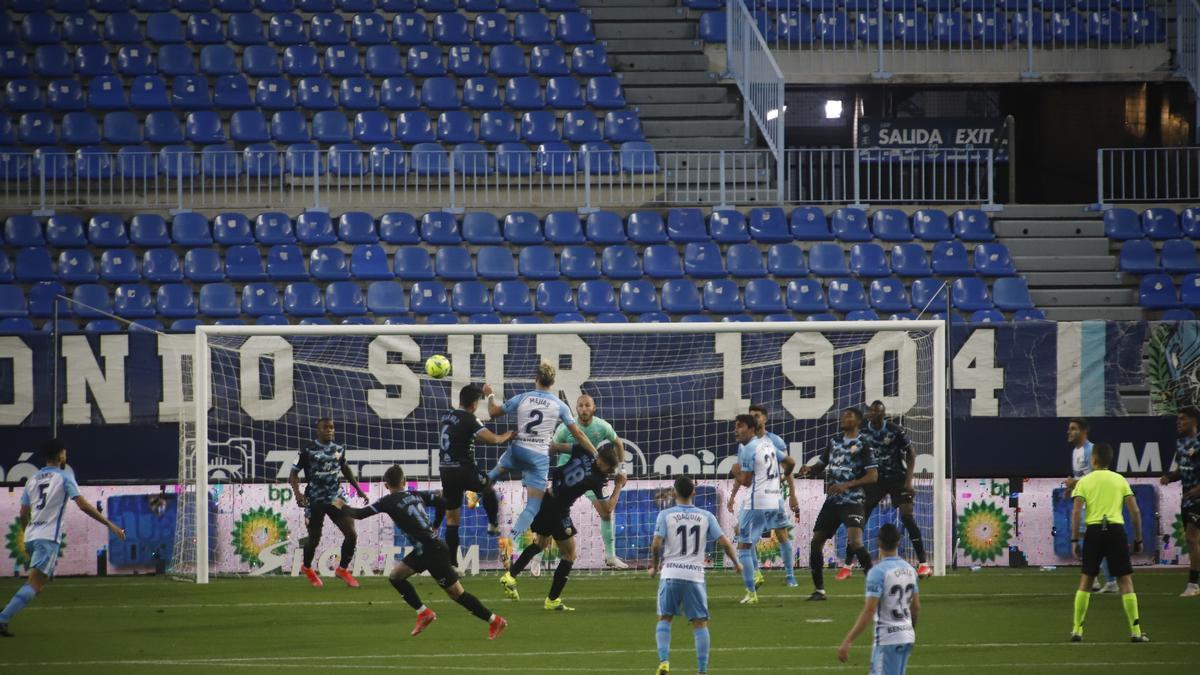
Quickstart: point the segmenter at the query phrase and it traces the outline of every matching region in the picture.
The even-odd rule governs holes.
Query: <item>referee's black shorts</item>
[[[1087,526],[1083,537],[1082,556],[1082,573],[1092,577],[1100,575],[1101,560],[1107,560],[1109,573],[1113,578],[1133,574],[1129,545],[1123,524],[1095,524]]]

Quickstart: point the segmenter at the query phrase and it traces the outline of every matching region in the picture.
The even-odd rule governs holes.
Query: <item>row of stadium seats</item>
[[[67,13],[59,16],[41,12],[27,14],[17,23],[5,14],[0,17],[0,44],[97,44],[103,42],[126,44],[148,42],[153,45],[186,44],[288,45],[395,44],[487,45],[516,44],[528,46],[548,44],[590,44],[596,40],[589,16],[581,12],[565,12],[553,19],[541,12],[516,13],[510,22],[509,15],[496,12],[483,13],[470,17],[462,13],[439,13],[429,23],[423,14],[414,12],[397,13],[389,19],[378,13],[361,13],[348,20],[338,13],[315,13],[308,19],[296,13],[277,13],[267,18],[255,13],[229,14],[227,26],[221,13],[206,12],[190,13],[186,17],[170,12],[149,13],[143,20],[133,12],[116,13],[100,19],[87,12]]]
[[[874,278],[892,276],[911,277],[1012,276],[1016,273],[1005,245],[994,243],[978,244],[972,260],[959,242],[938,242],[929,256],[919,243],[897,244],[889,257],[881,246],[871,243],[854,244],[849,251],[849,263],[840,244],[826,242],[814,244],[807,254],[796,244],[773,244],[764,255],[757,244],[732,244],[723,255],[717,243],[686,243],[682,253],[672,244],[651,244],[640,253],[631,245],[608,245],[599,256],[591,246],[565,246],[559,254],[547,245],[524,246],[515,258],[509,246],[482,246],[475,253],[463,246],[441,246],[433,253],[420,246],[400,246],[391,255],[380,244],[358,244],[349,252],[335,246],[317,246],[306,254],[295,244],[278,244],[268,249],[265,263],[257,245],[234,245],[222,251],[210,248],[191,248],[184,254],[182,265],[174,249],[149,248],[140,256],[125,248],[106,249],[97,260],[88,249],[66,249],[58,254],[56,262],[46,247],[29,247],[18,250],[13,264],[7,254],[0,255],[0,281],[32,282],[58,279],[70,283],[139,281],[142,275],[153,282],[180,281],[185,277],[196,282],[318,279],[323,280],[374,280],[398,278],[406,280],[510,280],[519,278],[547,280],[563,277],[578,280],[605,278],[611,279],[740,278],[793,278],[809,276]]]
[[[226,318],[283,315],[302,317],[390,316],[411,313],[423,316],[453,312],[465,316],[492,312],[508,316],[577,312],[591,316],[612,313],[644,314],[655,311],[678,315],[709,313],[714,315],[842,312],[885,312],[910,317],[912,310],[945,310],[948,292],[942,281],[931,279],[913,281],[911,297],[902,279],[876,279],[867,286],[855,279],[810,280],[794,280],[783,286],[767,279],[748,280],[743,288],[732,280],[708,280],[701,287],[689,280],[670,280],[658,288],[651,282],[638,280],[624,281],[617,290],[609,281],[589,280],[575,286],[563,281],[543,281],[532,289],[525,281],[503,281],[491,286],[479,281],[460,281],[448,289],[438,281],[417,281],[406,287],[398,281],[375,281],[365,288],[349,280],[322,285],[311,282],[292,282],[281,287],[269,282],[251,282],[240,287],[222,282],[193,286],[183,283],[169,283],[153,287],[138,283],[118,285],[114,290],[96,283],[77,284],[69,293],[72,303],[57,301],[59,317],[106,318],[110,313],[123,318]],[[1024,281],[1016,277],[997,280],[991,289],[979,278],[962,278],[950,283],[948,294],[954,308],[961,311],[1028,311],[1034,308]],[[57,296],[69,294],[61,284],[43,281],[26,292],[18,285],[0,284],[0,318],[52,317]]]
[[[1119,270],[1132,274],[1150,274],[1164,271],[1168,273],[1185,273],[1200,272],[1200,261],[1196,261],[1196,242],[1183,239],[1168,240],[1162,243],[1161,251],[1157,251],[1153,242],[1141,239],[1125,241],[1121,247],[1119,257]]]
[[[1000,46],[1015,42],[1022,44],[1103,46],[1108,44],[1155,43],[1165,42],[1167,37],[1165,20],[1152,10],[1131,11],[1126,14],[1116,10],[1094,11],[1086,13],[1070,10],[1033,13],[1029,19],[1023,2],[1012,14],[991,9],[973,12],[912,10],[887,12],[880,19],[874,0],[860,0],[865,7],[855,14],[840,10],[809,12],[755,13],[759,28],[770,43],[788,46],[818,45],[823,46],[851,45],[857,42],[875,46],[879,41],[910,47],[956,47],[973,45]],[[727,29],[725,12],[710,12],[700,16],[699,35],[704,42],[725,43]]]
[[[392,12],[410,12],[419,10],[434,13],[458,11],[485,12],[501,9],[510,12],[553,12],[574,11],[578,9],[577,0],[51,0],[49,6],[56,11],[65,13],[91,10],[106,13],[118,13],[132,10],[145,13],[174,11],[187,12],[206,12],[214,9],[227,13],[261,12],[274,13],[298,10],[302,12],[328,12],[338,10],[348,12],[367,12],[377,10]],[[47,0],[9,0],[9,10],[22,13],[45,12]]]
[[[1195,318],[1191,310],[1200,309],[1200,274],[1193,273],[1183,278],[1177,286],[1171,276],[1164,274],[1148,274],[1141,278],[1139,286],[1139,304],[1146,309],[1161,310],[1184,310],[1171,315],[1177,319],[1191,320]],[[1171,320],[1166,315],[1163,320]]]
[[[337,88],[326,76],[301,77],[294,87],[287,77],[263,78],[252,88],[242,75],[222,75],[210,89],[207,76],[183,75],[174,77],[171,87],[158,75],[137,76],[127,94],[119,75],[96,76],[86,85],[73,78],[54,79],[46,85],[44,97],[41,86],[33,79],[12,79],[5,85],[3,109],[17,111],[150,110],[235,110],[257,108],[264,110],[333,110],[340,107],[352,110],[373,110],[381,106],[394,110],[425,108],[438,111],[466,108],[481,111],[508,108],[514,110],[575,110],[587,107],[605,110],[625,108],[626,104],[620,80],[615,76],[594,76],[584,82],[572,76],[551,77],[544,87],[537,76],[510,77],[502,88],[496,79],[486,76],[466,78],[461,89],[456,77],[447,76],[425,78],[419,89],[411,78],[398,76],[385,79],[378,88],[369,77],[352,77],[341,80]]]
[[[1200,240],[1200,209],[1187,208],[1177,215],[1173,209],[1162,207],[1155,207],[1144,210],[1140,215],[1128,208],[1113,208],[1104,212],[1105,235],[1111,239],[1119,241],[1147,238],[1153,240],[1163,240],[1178,239],[1186,236],[1194,240]]]
[[[559,45],[539,45],[532,49],[527,60],[523,48],[504,44],[491,48],[486,56],[481,48],[474,46],[453,46],[445,57],[437,47],[418,45],[410,47],[403,56],[400,48],[390,45],[372,45],[361,56],[357,50],[343,46],[331,46],[321,52],[309,45],[288,46],[280,53],[271,46],[249,46],[242,51],[239,59],[228,45],[206,45],[200,50],[198,67],[191,48],[185,45],[168,45],[152,47],[140,43],[120,46],[114,53],[102,46],[92,45],[80,46],[72,52],[59,44],[37,46],[30,57],[22,48],[9,46],[0,51],[0,75],[10,78],[30,77],[59,78],[81,75],[90,77],[119,74],[127,76],[154,75],[174,76],[203,74],[213,76],[243,74],[254,77],[330,75],[341,77],[367,75],[383,78],[408,74],[425,78],[450,74],[466,77],[488,75],[511,77],[532,74],[547,77],[573,74],[587,76],[608,75],[612,72],[605,47],[599,44],[575,46],[569,56]]]
[[[389,114],[377,110],[355,113],[351,121],[339,111],[320,111],[312,115],[311,129],[305,114],[296,110],[277,111],[268,118],[256,109],[233,112],[227,127],[217,112],[205,111],[189,112],[182,121],[171,111],[149,112],[141,123],[134,112],[107,112],[102,120],[86,112],[67,112],[57,126],[52,115],[43,112],[21,114],[15,126],[10,116],[0,113],[0,145],[54,145],[85,146],[106,143],[118,146],[138,145],[144,141],[161,146],[188,142],[196,144],[277,142],[282,143],[310,142],[335,143],[345,142],[384,143],[396,140],[409,144],[439,141],[453,144],[480,141],[492,144],[522,141],[533,144],[565,140],[574,143],[607,141],[613,143],[645,140],[640,120],[634,111],[612,111],[605,114],[603,126],[597,113],[585,110],[567,112],[561,120],[550,111],[528,111],[517,116],[505,111],[484,112],[477,121],[466,111],[446,111],[433,116],[421,110],[399,113],[394,124]]]
[[[532,212],[514,211],[501,218],[489,212],[471,212],[459,218],[450,212],[432,211],[419,216],[403,212],[388,212],[376,219],[366,212],[346,212],[336,217],[321,211],[305,211],[294,218],[283,212],[273,211],[251,216],[235,212],[218,214],[211,223],[202,213],[176,214],[169,224],[163,216],[149,213],[133,216],[127,224],[119,215],[97,214],[87,220],[71,214],[55,215],[44,222],[31,215],[12,215],[5,220],[1,239],[12,247],[49,246],[71,248],[90,245],[104,248],[134,246],[150,248],[174,245],[189,247],[217,245],[284,244],[330,245],[340,241],[350,244],[383,243],[401,245],[513,244],[598,245],[715,242],[719,244],[760,243],[769,244],[795,241],[896,242],[995,241],[984,212],[967,208],[950,215],[935,209],[918,210],[910,218],[900,209],[878,209],[869,217],[864,210],[851,207],[838,208],[827,215],[819,206],[796,207],[789,216],[779,207],[753,208],[747,212],[719,211],[707,216],[699,208],[674,208],[666,211],[634,211],[623,220],[616,212],[600,211],[582,217],[574,211],[551,211],[542,221]]]
[[[1010,10],[1014,11],[1027,9],[1031,0],[882,0],[883,9],[887,11],[914,11],[918,9],[933,11],[946,11],[958,8],[969,11]],[[838,9],[862,11],[874,10],[878,7],[880,0],[741,0],[745,6],[758,10],[793,11],[803,10],[814,11],[828,11]],[[1144,10],[1147,6],[1147,0],[1032,0],[1032,7],[1053,11],[1074,8],[1090,11],[1096,11],[1112,7],[1125,10]],[[725,0],[683,0],[683,5],[694,10],[712,10],[725,8]]]

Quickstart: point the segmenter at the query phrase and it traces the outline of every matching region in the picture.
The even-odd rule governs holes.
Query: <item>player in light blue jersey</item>
[[[901,535],[899,529],[892,523],[880,526],[877,538],[880,558],[867,574],[865,603],[862,611],[841,644],[837,654],[840,662],[846,662],[853,642],[864,630],[874,616],[875,627],[869,675],[904,675],[915,641],[915,631],[920,609],[917,571],[897,554]]]
[[[741,604],[756,604],[758,600],[756,590],[754,546],[764,530],[785,530],[789,523],[781,508],[782,504],[780,481],[785,477],[789,487],[794,488],[791,475],[795,462],[785,455],[782,461],[776,448],[767,439],[758,437],[759,423],[756,417],[750,414],[742,414],[735,417],[734,434],[739,444],[738,459],[733,468],[733,479],[742,487],[750,489],[738,518],[738,555],[743,568],[743,578],[747,593],[741,600]]]
[[[1094,445],[1089,439],[1090,426],[1086,419],[1080,418],[1072,418],[1068,424],[1067,440],[1072,446],[1072,475],[1064,481],[1064,485],[1068,492],[1069,498],[1077,482],[1092,471],[1091,461]],[[1109,573],[1107,561],[1103,561],[1101,569],[1107,581],[1102,587],[1098,577],[1091,591],[1103,593],[1115,593],[1119,591],[1116,578]]]
[[[501,405],[497,405],[490,386],[485,385],[483,390],[488,400],[489,415],[494,419],[509,413],[516,413],[516,438],[501,457],[497,465],[488,473],[489,483],[497,481],[507,472],[520,472],[528,495],[526,506],[514,523],[511,537],[515,539],[528,529],[539,511],[546,488],[549,465],[549,448],[555,429],[560,422],[571,432],[578,444],[594,457],[597,453],[593,444],[577,424],[568,407],[552,391],[557,370],[551,363],[541,362],[535,376],[536,386],[535,390],[514,396]],[[504,564],[508,565],[512,552],[511,541],[501,540],[501,551]]]
[[[693,625],[698,674],[707,673],[710,639],[707,623],[709,618],[705,580],[705,558],[711,541],[721,546],[737,571],[743,571],[733,547],[721,530],[715,515],[692,504],[695,485],[689,477],[681,476],[675,480],[673,490],[676,506],[665,509],[658,514],[651,550],[652,561],[649,570],[651,577],[661,572],[658,594],[658,621],[655,632],[659,661],[656,675],[664,675],[670,672],[669,656],[672,618],[682,612]]]
[[[57,561],[63,532],[62,523],[68,501],[74,501],[83,512],[104,525],[119,539],[125,540],[125,532],[102,514],[80,494],[73,474],[66,468],[67,450],[64,444],[55,438],[42,444],[41,451],[46,463],[45,467],[28,479],[20,498],[19,522],[24,531],[24,545],[30,557],[28,581],[16,593],[0,614],[0,636],[13,637],[7,625],[52,579]]]

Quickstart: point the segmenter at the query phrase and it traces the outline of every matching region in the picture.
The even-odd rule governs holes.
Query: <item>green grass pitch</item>
[[[496,642],[487,641],[486,625],[449,600],[428,578],[417,578],[415,586],[440,618],[423,635],[409,637],[415,615],[383,578],[366,578],[356,591],[331,578],[320,591],[294,578],[220,579],[205,587],[161,578],[68,578],[57,580],[10,625],[16,638],[0,640],[0,672],[69,672],[73,673],[194,672],[288,673],[344,670],[437,673],[652,673],[657,663],[654,647],[656,580],[635,572],[574,577],[563,598],[578,611],[556,614],[541,609],[550,576],[521,576],[521,602],[505,601],[495,575],[466,578],[465,587],[510,621],[509,630]],[[1067,642],[1077,570],[1046,572],[999,569],[961,572],[921,582],[923,610],[910,672],[963,673],[1197,673],[1199,598],[1179,598],[1187,572],[1162,570],[1135,573],[1143,622],[1152,644],[1130,644],[1118,596],[1093,596],[1083,644]],[[800,569],[801,588],[786,589],[779,571],[770,569],[757,606],[739,606],[740,582],[732,571],[709,572],[712,643],[710,672],[866,672],[870,650],[870,631],[858,639],[847,665],[836,662],[836,647],[861,606],[862,575],[845,582],[827,581],[831,597],[826,603],[805,602],[811,583]],[[696,672],[691,630],[685,620],[674,623],[672,673]],[[6,602],[21,581],[0,580],[0,602]]]

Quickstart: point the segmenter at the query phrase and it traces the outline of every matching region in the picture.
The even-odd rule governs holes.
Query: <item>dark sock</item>
[[[908,533],[913,550],[919,562],[926,563],[926,557],[921,536],[921,531],[913,515],[901,515],[902,523]]]
[[[810,570],[815,589],[820,590],[824,590],[823,579],[823,562],[822,549],[814,545],[810,547]]]
[[[450,553],[450,559],[453,566],[457,567],[460,544],[459,537],[459,526],[446,524],[445,541]]]
[[[390,583],[402,596],[407,603],[414,609],[420,609],[423,605],[415,588],[405,579],[390,578]]]
[[[573,561],[561,559],[555,571],[553,581],[548,596],[549,600],[554,600],[560,597],[561,593],[567,582],[571,570],[573,566]]]
[[[1191,569],[1193,570],[1189,570],[1189,583],[1194,584],[1200,583],[1200,570]]]
[[[499,500],[497,495],[493,488],[489,487],[482,493],[482,501],[489,525],[494,526],[498,526],[498,518]]]
[[[478,598],[469,593],[464,591],[455,601],[477,617],[484,621],[491,621],[492,612],[485,607]]]
[[[543,550],[535,543],[527,546],[522,552],[516,561],[510,566],[509,573],[514,577],[521,573],[535,556]]]
[[[357,538],[356,534],[345,535],[341,548],[341,555],[339,563],[339,567],[348,570],[356,549]]]
[[[845,567],[851,567],[855,557],[854,551],[847,545],[844,564]]]
[[[865,546],[859,546],[855,551],[855,555],[857,558],[864,573],[870,570],[872,566],[872,564],[869,552]]]

